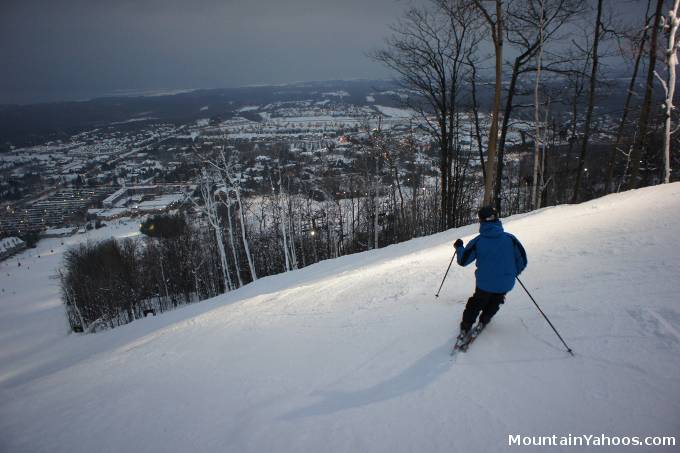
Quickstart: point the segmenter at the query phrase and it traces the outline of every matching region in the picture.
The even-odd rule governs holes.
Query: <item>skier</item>
[[[505,300],[505,294],[513,288],[516,277],[527,267],[527,257],[524,248],[516,237],[504,231],[502,224],[495,209],[491,207],[482,207],[478,212],[480,224],[479,235],[473,239],[464,248],[462,239],[457,239],[454,244],[458,265],[467,266],[476,260],[476,288],[474,293],[467,302],[460,325],[459,341],[465,340],[469,333],[475,336],[488,324]],[[479,322],[475,328],[476,332],[469,332],[481,311]]]

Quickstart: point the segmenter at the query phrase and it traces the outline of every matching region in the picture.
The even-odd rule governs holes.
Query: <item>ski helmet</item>
[[[484,206],[478,210],[478,215],[480,222],[489,222],[494,221],[498,219],[497,211],[491,206]]]

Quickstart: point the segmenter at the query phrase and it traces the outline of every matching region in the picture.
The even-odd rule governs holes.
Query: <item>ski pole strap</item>
[[[439,294],[446,278],[449,272],[451,266],[456,255],[457,251],[454,251],[454,253],[449,264],[446,272],[444,276],[444,277],[435,297],[439,298]]]
[[[518,281],[532,301],[536,307],[548,323],[563,344],[569,353],[573,356],[574,354],[571,348],[568,346],[559,333],[547,316],[540,307],[535,300],[521,280],[516,276],[517,281]]]

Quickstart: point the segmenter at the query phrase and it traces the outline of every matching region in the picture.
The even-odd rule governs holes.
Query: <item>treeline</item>
[[[199,300],[215,296],[225,291],[219,276],[219,264],[216,260],[215,241],[202,230],[191,225],[183,215],[157,217],[147,220],[142,226],[142,230],[147,236],[142,239],[110,239],[105,241],[83,243],[66,251],[63,268],[60,274],[62,295],[71,329],[77,332],[89,332],[108,327],[113,328],[143,317],[150,313],[160,313]]]
[[[204,215],[192,208],[186,212],[196,220],[189,222],[184,214],[151,217],[142,224],[141,230],[144,235],[138,238],[116,239],[81,244],[66,251],[61,277],[62,294],[71,328],[76,332],[89,332],[122,325],[150,314],[162,313],[182,305],[210,298],[248,283],[259,277],[297,269],[322,260],[395,242],[405,235],[398,230],[398,218],[380,207],[378,223],[374,222],[374,210],[371,202],[366,199],[348,199],[341,202],[321,202],[297,196],[283,197],[279,193],[262,198],[255,214],[247,216],[253,227],[247,238],[252,255],[255,278],[251,275],[239,224],[235,222],[228,228],[228,217],[237,215],[235,206],[216,205],[216,229]],[[421,194],[420,207],[436,199],[436,194]],[[214,186],[216,193],[223,193]]]
[[[457,211],[456,192],[461,175],[456,172],[458,156],[470,146],[478,150],[483,169],[476,176],[483,181],[484,191],[479,204],[492,205],[504,215],[561,203],[575,203],[609,193],[678,179],[677,111],[673,106],[676,77],[679,0],[647,0],[636,3],[640,13],[617,17],[619,0],[431,0],[406,11],[392,29],[384,47],[373,52],[372,57],[394,71],[404,87],[414,94],[405,102],[425,121],[439,150],[441,229],[450,228]],[[479,84],[494,86],[492,99],[479,99]],[[611,77],[612,72],[620,73],[622,67],[630,71],[621,80]],[[470,121],[460,122],[460,116],[470,117]],[[460,140],[471,136],[471,144]],[[513,135],[521,134],[521,144]]]
[[[82,244],[66,251],[61,277],[62,294],[71,328],[77,332],[90,332],[118,326],[146,316],[212,297],[240,287],[262,277],[301,268],[326,259],[373,249],[439,231],[439,188],[430,169],[412,167],[405,181],[400,180],[398,168],[412,163],[399,161],[414,153],[411,142],[396,143],[379,131],[374,131],[362,145],[363,155],[357,164],[361,171],[327,183],[322,201],[318,196],[319,185],[302,181],[285,165],[274,170],[269,192],[259,197],[242,197],[240,176],[243,170],[236,152],[218,154],[206,163],[191,205],[184,205],[178,214],[153,216],[141,223],[141,237]],[[466,203],[468,215],[456,218],[461,225],[472,220],[476,194],[480,188],[471,183],[466,190],[461,190],[461,205]]]

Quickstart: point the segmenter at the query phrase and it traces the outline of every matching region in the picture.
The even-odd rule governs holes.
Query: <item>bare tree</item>
[[[674,109],[673,102],[676,80],[676,67],[678,63],[677,50],[678,50],[677,35],[680,20],[678,17],[678,11],[680,7],[680,0],[675,0],[672,8],[668,13],[668,17],[665,19],[668,30],[668,42],[665,55],[667,70],[667,76],[665,80],[657,73],[655,73],[657,77],[661,82],[666,96],[664,103],[665,117],[663,155],[664,166],[663,183],[669,183],[671,171],[670,164],[670,143],[672,132],[672,113]]]
[[[602,16],[603,4],[603,0],[598,0],[593,43],[591,55],[592,55],[591,73],[589,82],[588,103],[585,121],[585,128],[581,144],[581,148],[574,190],[571,202],[576,203],[579,198],[579,193],[581,184],[582,174],[585,168],[585,162],[588,144],[590,136],[593,111],[595,100],[595,95],[599,57],[599,45],[603,32]]]
[[[199,182],[200,186],[201,196],[203,202],[202,206],[194,202],[195,207],[204,213],[210,225],[214,232],[218,248],[224,285],[230,292],[233,288],[233,284],[230,277],[227,256],[223,238],[223,228],[218,213],[214,193],[212,189],[213,185],[213,179],[208,171],[204,168]]]
[[[220,189],[223,195],[220,199],[221,204],[225,207],[227,215],[227,229],[229,236],[229,242],[235,267],[235,272],[237,276],[239,287],[242,287],[244,283],[241,274],[241,268],[239,262],[237,251],[237,247],[234,238],[233,229],[234,231],[234,224],[232,220],[232,213],[233,205],[229,190],[224,186]]]
[[[470,52],[466,58],[470,70],[469,81],[471,88],[471,104],[474,126],[474,136],[476,140],[482,172],[483,181],[486,181],[486,168],[483,149],[483,144],[479,114],[479,105],[477,97],[477,61],[473,60],[473,56]]]
[[[290,229],[289,222],[289,214],[290,198],[284,189],[283,178],[283,170],[281,166],[281,160],[279,157],[278,178],[278,190],[272,184],[272,191],[275,201],[275,208],[278,213],[279,222],[282,236],[285,265],[286,272],[297,268],[297,261],[292,258],[294,254],[294,241],[291,236],[289,241],[289,233]]]
[[[549,71],[559,67],[566,58],[554,52],[546,53],[546,47],[553,41],[560,37],[559,32],[570,20],[582,11],[582,0],[512,0],[508,3],[507,12],[507,24],[505,29],[507,41],[519,52],[513,61],[511,73],[505,100],[498,146],[495,179],[495,203],[498,213],[502,211],[501,199],[503,182],[504,159],[506,140],[515,106],[515,98],[521,76],[533,72],[537,69],[531,65],[540,49],[543,54],[550,57],[550,61],[542,61],[542,70]]]
[[[406,12],[402,20],[392,27],[393,36],[387,40],[387,47],[372,54],[373,58],[396,72],[405,86],[419,94],[409,99],[409,106],[419,113],[439,147],[440,191],[440,230],[449,227],[456,207],[452,205],[451,165],[456,129],[456,112],[461,94],[460,89],[467,68],[465,60],[480,38],[474,32],[476,15],[468,0],[436,0],[436,9],[414,8]]]
[[[241,194],[241,178],[235,175],[237,165],[235,154],[232,155],[230,160],[227,159],[223,149],[219,155],[219,160],[203,159],[216,173],[216,177],[220,180],[228,196],[234,194],[238,207],[240,224],[240,228],[243,245],[251,276],[252,282],[258,279],[254,264],[246,231],[245,207]]]
[[[490,124],[485,177],[483,205],[490,205],[493,197],[494,177],[494,172],[497,156],[497,147],[500,109],[502,92],[503,41],[504,40],[503,19],[503,9],[502,0],[495,0],[495,15],[489,12],[482,4],[482,0],[474,0],[475,5],[489,26],[494,47],[495,61],[495,78],[494,101],[491,113],[491,124]]]
[[[638,134],[632,150],[630,179],[628,182],[628,188],[637,188],[639,183],[640,164],[642,158],[646,154],[649,138],[649,122],[653,92],[654,75],[656,67],[658,38],[659,27],[662,17],[662,11],[664,0],[657,0],[656,7],[652,24],[646,82],[644,99],[642,105],[638,123]]]
[[[649,11],[651,4],[651,0],[648,0],[641,34],[631,39],[632,44],[635,50],[634,64],[632,74],[629,83],[623,110],[614,143],[610,152],[607,173],[605,181],[605,193],[609,193],[613,186],[613,179],[616,166],[617,156],[620,151],[620,147],[627,121],[630,111],[640,65],[641,58],[643,54],[649,30]]]

